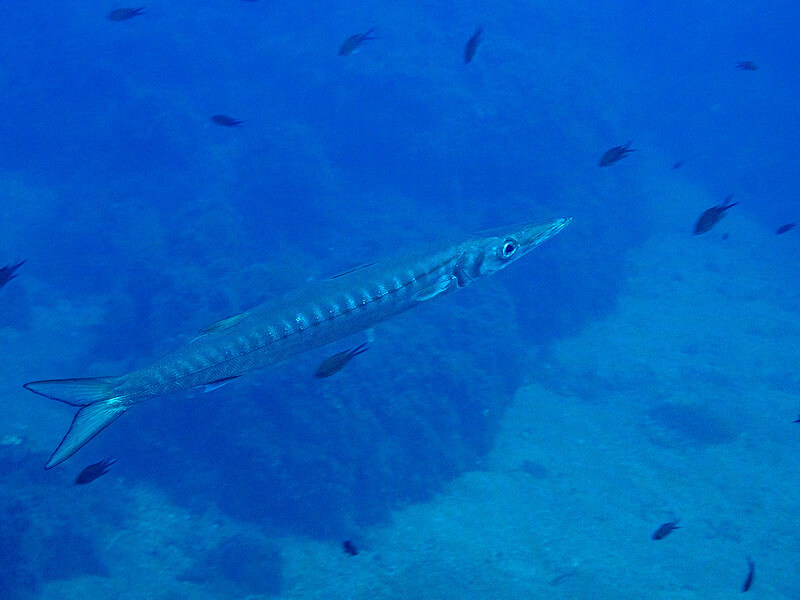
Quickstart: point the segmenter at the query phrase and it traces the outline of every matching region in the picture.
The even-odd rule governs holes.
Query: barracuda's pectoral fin
[[[100,377],[102,378],[50,380],[27,383],[23,387],[37,394],[75,406],[80,406],[67,433],[48,461],[44,468],[49,469],[68,459],[100,432],[120,416],[127,408],[114,393],[114,389],[119,383],[119,378],[113,377]]]
[[[200,334],[207,334],[213,332],[226,330],[240,322],[246,313],[241,313],[212,323],[200,330]]]
[[[451,275],[447,275],[429,287],[416,293],[412,298],[419,302],[427,301],[439,295],[455,289],[456,285],[456,281]]]

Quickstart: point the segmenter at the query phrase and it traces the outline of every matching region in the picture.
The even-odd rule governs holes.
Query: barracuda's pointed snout
[[[572,221],[572,217],[566,217],[525,225],[518,232],[509,234],[509,239],[516,239],[519,245],[519,251],[523,254],[531,250],[556,235]]]

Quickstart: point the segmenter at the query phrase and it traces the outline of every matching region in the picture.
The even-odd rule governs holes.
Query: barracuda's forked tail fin
[[[44,468],[49,469],[68,459],[96,435],[120,416],[128,407],[114,391],[121,381],[121,377],[101,377],[98,378],[51,380],[31,382],[24,385],[25,388],[37,394],[75,406],[80,407],[68,431]]]

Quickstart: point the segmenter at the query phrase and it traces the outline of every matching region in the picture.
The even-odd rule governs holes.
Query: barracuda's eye
[[[514,255],[518,248],[518,244],[515,240],[511,239],[507,239],[503,244],[501,250],[503,258],[509,258]]]

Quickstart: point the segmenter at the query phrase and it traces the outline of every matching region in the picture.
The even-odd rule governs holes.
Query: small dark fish
[[[143,12],[145,7],[141,7],[139,8],[121,8],[111,11],[107,16],[107,20],[118,22],[127,20],[139,15],[144,14]]]
[[[315,372],[315,377],[320,378],[328,377],[342,370],[349,362],[354,357],[364,352],[369,348],[367,343],[363,343],[355,348],[334,354],[320,363]]]
[[[747,592],[751,587],[754,579],[755,571],[755,567],[754,563],[750,557],[747,557],[748,571],[745,579],[742,585],[741,589],[742,593]]]
[[[222,114],[212,115],[211,119],[213,122],[221,126],[228,127],[236,127],[242,124],[245,121],[235,119],[227,115]]]
[[[753,71],[758,70],[758,66],[752,61],[741,61],[736,63],[735,68],[738,69],[748,71]]]
[[[603,167],[610,166],[628,155],[628,154],[636,150],[629,148],[632,142],[628,142],[627,144],[620,146],[616,146],[606,151],[601,157],[598,162],[598,166]]]
[[[654,531],[651,537],[654,540],[660,540],[664,538],[670,534],[674,530],[680,528],[678,524],[680,520],[674,520],[669,522],[665,522]]]
[[[704,211],[696,223],[693,231],[694,235],[702,234],[711,230],[725,215],[727,210],[739,203],[739,202],[730,203],[734,194],[729,194],[721,204],[710,208]]]
[[[367,32],[352,35],[346,38],[339,50],[338,55],[343,56],[352,54],[358,51],[359,46],[365,41],[377,39],[371,35],[375,28],[371,28]]]
[[[683,162],[681,161],[677,162],[676,162],[671,165],[671,169],[675,170],[678,169],[683,166]]]
[[[792,422],[794,423],[800,423],[800,416],[794,421]]]
[[[342,544],[342,551],[346,554],[350,556],[355,556],[358,554],[358,550],[352,541],[346,539]]]
[[[77,476],[74,483],[77,484],[87,484],[107,473],[110,466],[116,462],[116,459],[109,458],[94,464],[88,466],[81,471]]]
[[[800,223],[796,222],[791,222],[793,223],[788,223],[781,226],[776,230],[776,234],[781,234],[785,233],[789,231],[795,227]]]
[[[473,58],[482,40],[483,29],[480,25],[466,43],[463,56],[465,64],[469,63]]]
[[[12,279],[16,277],[15,271],[23,264],[27,261],[24,260],[16,264],[8,265],[0,268],[0,288],[1,288]]]

